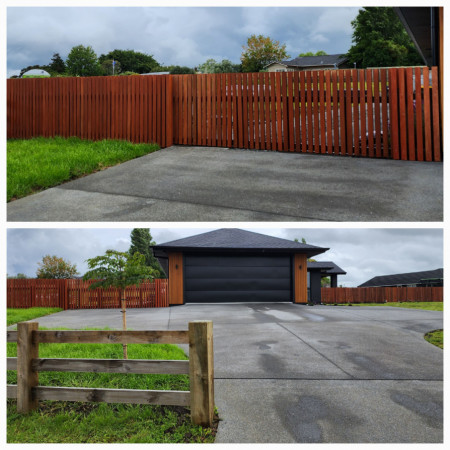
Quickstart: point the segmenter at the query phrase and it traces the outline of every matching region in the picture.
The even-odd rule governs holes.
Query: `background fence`
[[[321,288],[321,295],[322,303],[374,303],[395,302],[421,301],[426,302],[443,302],[443,287],[368,287],[366,288]]]
[[[372,157],[425,161],[440,161],[442,156],[440,118],[438,71],[436,67],[400,68],[355,70],[357,69],[270,73],[242,73],[195,75],[27,79],[8,79],[8,138],[28,138],[34,136],[77,136],[90,139],[114,138],[140,142],[156,142],[164,147],[174,144],[184,145],[219,146],[323,154]]]
[[[16,308],[43,307],[57,307],[65,309],[83,309],[120,308],[120,290],[116,288],[103,289],[99,288],[91,290],[89,286],[94,282],[75,279],[59,280],[37,279],[7,279],[7,307]],[[169,307],[168,279],[154,279],[156,280],[127,288],[126,292],[127,300],[127,307],[134,308],[159,307]]]

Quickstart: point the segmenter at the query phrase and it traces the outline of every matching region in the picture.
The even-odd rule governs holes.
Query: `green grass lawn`
[[[390,302],[386,303],[356,303],[348,304],[350,303],[338,304],[341,306],[388,306],[404,308],[421,309],[437,311],[443,311],[443,302]]]
[[[7,401],[7,442],[12,443],[177,443],[209,443],[214,442],[217,420],[213,428],[205,428],[191,424],[189,409],[182,407],[144,405],[43,401],[39,403],[39,408],[27,415],[17,414],[15,399]],[[185,375],[160,375],[52,372],[40,372],[38,384],[48,386],[164,390],[189,390],[189,377]],[[39,344],[39,357],[66,358],[122,359],[122,344]],[[128,344],[129,359],[150,359],[183,360],[187,359],[182,349],[175,345],[161,344]],[[16,343],[7,343],[7,353],[9,357],[16,356]],[[7,371],[7,384],[16,384],[16,371]]]
[[[19,322],[26,321],[36,318],[48,315],[58,312],[63,310],[61,308],[41,307],[34,307],[30,308],[7,308],[7,326],[14,324]]]
[[[54,137],[56,138],[35,138],[27,140],[12,139],[7,141],[7,201],[23,197],[35,192],[55,186],[67,181],[95,172],[131,159],[151,153],[159,149],[158,144],[133,144],[127,141],[109,140],[95,141],[83,140],[74,137],[68,138]]]
[[[431,332],[426,333],[424,337],[427,341],[436,346],[442,349],[443,349],[443,329],[438,329],[440,330],[429,331]]]

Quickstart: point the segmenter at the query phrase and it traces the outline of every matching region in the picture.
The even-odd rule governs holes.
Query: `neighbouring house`
[[[433,270],[416,272],[397,274],[377,276],[358,286],[359,287],[434,287],[443,286],[444,279],[443,276],[443,268]]]
[[[46,71],[42,69],[32,69],[25,72],[22,74],[22,78],[33,77],[48,77],[52,76]]]
[[[316,70],[327,70],[348,68],[347,59],[344,54],[336,54],[334,55],[310,56],[298,57],[290,60],[275,62],[270,64],[265,67],[268,72],[286,72],[293,71]]]
[[[308,261],[307,265],[308,273],[308,298],[311,303],[317,304],[321,304],[321,279],[324,277],[330,277],[330,287],[337,287],[337,279],[338,275],[344,275],[347,273],[333,262],[329,261],[316,261],[312,262]]]
[[[168,269],[169,287],[169,305],[176,305],[190,303],[253,302],[283,302],[308,303],[308,278],[309,264],[306,259],[325,252],[329,249],[238,229],[220,229],[201,234],[153,246],[154,253],[162,265]],[[333,270],[337,268],[337,273],[346,273],[335,265],[328,263],[327,267],[331,275]]]

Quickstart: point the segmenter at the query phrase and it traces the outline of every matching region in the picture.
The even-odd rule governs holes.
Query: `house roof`
[[[344,54],[336,54],[332,55],[312,56],[297,57],[291,60],[286,60],[274,63],[269,64],[267,67],[273,64],[279,64],[284,65],[288,67],[306,67],[329,66],[338,66],[344,63],[347,59]]]
[[[443,278],[443,268],[439,268],[434,270],[408,273],[377,276],[358,286],[359,287],[393,286],[400,285],[416,284],[425,279],[431,279],[435,278],[439,279]]]
[[[333,262],[329,261],[316,261],[314,262],[308,262],[307,265],[308,269],[319,270],[319,269],[324,272],[322,273],[331,274],[341,274],[345,275],[346,273],[343,269],[338,266]]]
[[[156,250],[165,251],[170,250],[174,251],[191,250],[215,250],[232,251],[237,250],[250,251],[279,252],[296,253],[294,252],[304,253],[311,257],[324,252],[329,249],[280,238],[269,236],[262,234],[239,229],[226,228],[212,231],[193,236],[164,243],[153,247]]]

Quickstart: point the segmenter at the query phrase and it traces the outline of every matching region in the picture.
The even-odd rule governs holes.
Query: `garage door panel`
[[[210,266],[226,267],[230,266],[237,267],[258,267],[271,266],[288,267],[290,264],[290,258],[286,256],[270,256],[268,259],[260,256],[235,256],[226,255],[222,256],[186,256],[187,265],[192,266],[201,266],[212,267]]]
[[[204,279],[208,278],[221,279],[228,279],[232,278],[239,279],[245,279],[258,277],[262,278],[279,279],[286,276],[286,267],[243,267],[235,268],[237,267],[199,266],[185,266],[185,276],[186,280],[191,279]]]
[[[292,300],[290,293],[290,290],[254,291],[244,290],[246,291],[190,291],[185,293],[185,301],[188,302],[203,303],[226,302],[291,302]]]
[[[292,302],[291,261],[290,255],[242,255],[185,255],[184,280],[185,302],[281,302]]]
[[[285,278],[276,280],[260,278],[261,279],[252,279],[248,280],[244,279],[235,279],[229,280],[223,284],[221,279],[198,279],[186,281],[186,291],[209,291],[216,290],[220,285],[220,290],[227,291],[256,290],[266,289],[267,290],[290,290],[290,278]]]

